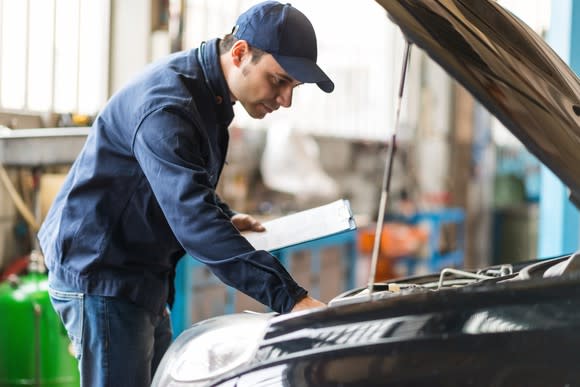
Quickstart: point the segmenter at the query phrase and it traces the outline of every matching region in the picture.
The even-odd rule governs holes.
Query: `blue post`
[[[175,288],[176,290],[174,304],[172,309],[171,318],[174,335],[175,340],[176,336],[192,324],[188,315],[189,309],[188,305],[190,302],[189,294],[192,286],[190,272],[191,266],[189,260],[193,260],[188,255],[180,260],[176,268]]]
[[[578,210],[568,201],[568,190],[554,174],[544,166],[542,166],[541,175],[541,188],[540,199],[538,251],[539,257],[554,256],[575,251],[579,245],[579,232],[580,220]],[[580,1],[568,0],[552,0],[551,5],[552,10],[550,28],[547,41],[558,54],[576,73],[580,73]]]

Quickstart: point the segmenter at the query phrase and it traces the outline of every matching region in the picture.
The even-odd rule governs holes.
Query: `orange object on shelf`
[[[420,226],[401,223],[385,223],[382,230],[375,281],[380,281],[398,276],[400,274],[395,272],[393,265],[396,259],[405,257],[416,256],[427,243],[429,234],[427,229]],[[372,254],[374,243],[375,231],[375,227],[369,227],[358,230],[358,249],[361,254],[368,255]]]

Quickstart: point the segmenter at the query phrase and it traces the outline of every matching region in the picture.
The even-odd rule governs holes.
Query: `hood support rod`
[[[392,173],[393,162],[396,149],[396,138],[397,130],[399,126],[401,106],[406,76],[411,49],[411,43],[407,41],[405,49],[398,96],[395,117],[395,121],[390,146],[388,146],[388,155],[385,162],[385,167],[383,176],[378,218],[376,224],[376,228],[373,249],[371,259],[370,274],[368,282],[368,291],[369,299],[372,299],[372,295],[374,287],[374,282],[378,260],[378,256],[380,248],[381,237],[385,215],[385,210],[390,189],[390,184]]]

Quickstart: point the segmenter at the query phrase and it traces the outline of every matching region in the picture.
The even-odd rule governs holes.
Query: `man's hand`
[[[265,229],[263,225],[253,217],[247,214],[236,214],[230,219],[233,224],[240,232],[247,231],[263,232]]]
[[[296,303],[291,312],[294,312],[313,308],[324,307],[327,305],[322,302],[317,300],[309,296],[307,296],[302,299]]]

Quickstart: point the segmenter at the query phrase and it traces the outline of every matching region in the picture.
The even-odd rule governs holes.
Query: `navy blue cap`
[[[324,91],[328,93],[333,92],[334,84],[316,63],[317,59],[317,42],[314,28],[305,15],[289,4],[282,4],[276,1],[265,1],[254,6],[239,16],[233,33],[236,38],[247,41],[251,46],[256,47],[272,55],[280,65],[290,76],[298,81],[306,83],[315,83]]]

